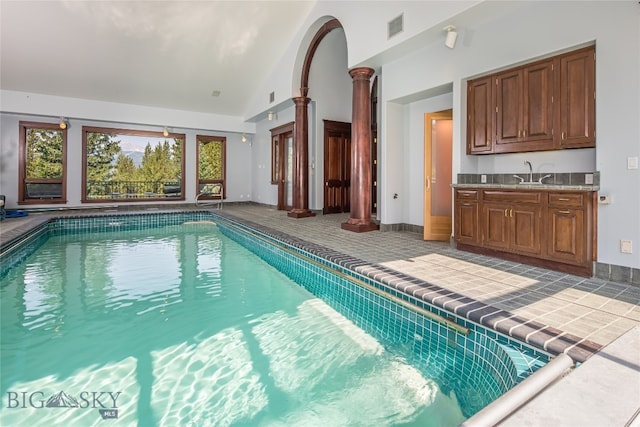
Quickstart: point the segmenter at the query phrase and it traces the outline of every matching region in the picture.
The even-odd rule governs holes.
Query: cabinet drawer
[[[525,191],[512,191],[490,190],[483,190],[483,200],[491,202],[509,202],[524,203],[539,204],[541,201],[541,193],[536,191],[527,192]]]
[[[584,203],[584,194],[578,193],[549,193],[548,196],[549,197],[548,201],[550,207],[582,207]]]
[[[478,199],[478,190],[456,189],[456,199],[459,200],[468,200],[477,201]]]

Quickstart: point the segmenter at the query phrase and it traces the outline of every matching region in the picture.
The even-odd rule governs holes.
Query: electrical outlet
[[[484,174],[482,174],[481,177],[481,183],[486,183],[487,181],[487,176]]]
[[[593,174],[585,174],[584,179],[586,185],[592,185],[593,183]]]
[[[628,157],[627,160],[627,169],[631,170],[632,169],[638,169],[638,157],[636,156],[632,157]]]
[[[633,252],[632,249],[632,241],[630,240],[621,240],[620,243],[620,250],[622,253],[626,253],[630,254]]]

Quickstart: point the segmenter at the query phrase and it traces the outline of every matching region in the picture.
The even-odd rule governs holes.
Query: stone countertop
[[[494,189],[505,189],[528,190],[540,190],[573,191],[582,191],[586,192],[599,190],[599,186],[595,185],[572,185],[550,184],[481,184],[477,183],[469,184],[460,184],[454,183],[450,185],[453,188],[471,188]]]

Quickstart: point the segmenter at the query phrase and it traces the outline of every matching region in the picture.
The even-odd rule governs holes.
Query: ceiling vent
[[[388,39],[389,39],[394,36],[403,31],[403,14],[399,15],[399,16],[388,22]]]

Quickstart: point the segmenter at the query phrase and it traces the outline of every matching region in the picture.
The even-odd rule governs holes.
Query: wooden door
[[[595,147],[595,48],[591,47],[565,55],[560,58],[560,124],[561,139],[560,144],[561,148],[572,147]]]
[[[452,230],[452,193],[451,189],[452,171],[452,132],[453,128],[452,109],[434,113],[424,113],[424,153],[425,157],[424,166],[425,173],[424,180],[424,240],[434,240],[447,241],[451,238]]]
[[[555,260],[574,264],[581,265],[585,262],[585,247],[586,243],[584,237],[584,212],[580,209],[566,209],[550,208],[548,212],[548,226],[547,235],[550,236],[548,249],[549,255]]]
[[[509,233],[511,221],[509,215],[510,205],[498,203],[484,203],[482,209],[483,239],[483,244],[485,247],[502,250],[508,249],[510,245]]]
[[[351,124],[347,123],[324,120],[324,178],[325,182],[324,191],[324,203],[323,214],[350,212],[350,185],[351,163]]]
[[[293,185],[294,139],[293,135],[294,123],[291,122],[271,130],[272,160],[271,183],[278,186],[277,210],[291,210],[293,207]]]
[[[479,203],[461,200],[456,202],[455,217],[455,235],[456,239],[459,243],[476,244],[479,242],[478,213],[478,204]]]
[[[510,144],[518,142],[522,138],[523,96],[523,74],[521,69],[497,74],[496,79],[496,145],[505,144]]]
[[[378,76],[375,76],[371,91],[371,178],[372,182],[371,195],[371,213],[373,214],[377,213],[377,167],[378,163],[377,150],[377,108],[378,100],[377,96],[378,80]]]
[[[541,231],[540,225],[541,221],[540,206],[535,206],[513,205],[509,211],[509,216],[511,221],[510,240],[510,248],[515,251],[530,255],[540,255],[541,251],[540,235]]]
[[[468,85],[467,111],[468,113],[467,128],[467,153],[471,154],[488,153],[493,151],[493,143],[494,135],[493,131],[495,112],[493,93],[493,80],[491,76],[487,76],[476,80],[470,81]]]
[[[553,130],[554,112],[554,104],[553,100],[554,86],[554,60],[548,60],[525,68],[523,72],[524,76],[523,129],[522,139],[527,142],[536,142],[536,149],[552,149],[554,142]]]

